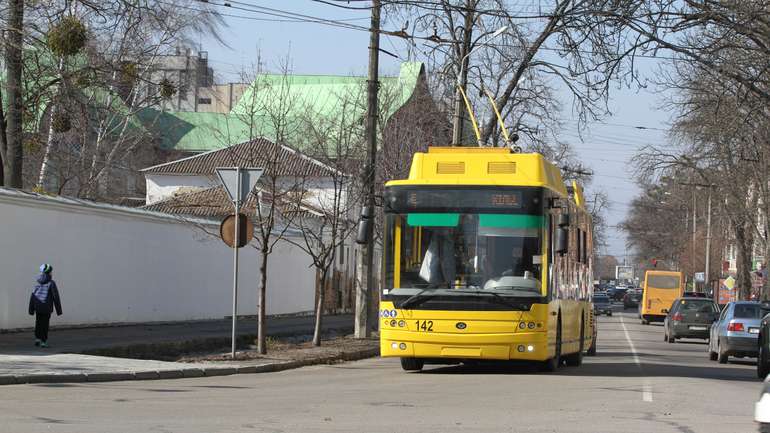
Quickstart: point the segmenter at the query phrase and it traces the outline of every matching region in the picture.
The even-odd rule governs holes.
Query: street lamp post
[[[461,59],[459,73],[457,77],[456,84],[454,107],[453,132],[452,137],[452,146],[459,146],[462,135],[463,125],[463,98],[462,93],[467,85],[467,70],[466,63],[473,52],[482,47],[488,42],[504,33],[509,27],[503,26],[490,35],[484,42],[479,44],[464,55]]]

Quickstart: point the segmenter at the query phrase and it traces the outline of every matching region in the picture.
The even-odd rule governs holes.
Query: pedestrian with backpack
[[[40,267],[40,274],[37,279],[37,283],[30,297],[29,306],[29,315],[36,315],[35,330],[35,345],[43,348],[48,347],[48,333],[51,314],[56,310],[57,315],[61,315],[62,311],[59,293],[56,284],[52,278],[52,265],[43,263]]]

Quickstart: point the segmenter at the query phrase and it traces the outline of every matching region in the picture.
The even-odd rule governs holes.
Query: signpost
[[[236,216],[240,215],[240,209],[248,196],[251,193],[264,170],[256,168],[250,168],[230,167],[228,168],[216,168],[215,170],[226,192],[233,203]],[[232,315],[231,346],[231,355],[235,359],[236,344],[238,273],[238,251],[241,246],[240,242],[234,241],[240,239],[240,217],[234,217],[233,252],[234,265],[233,266],[233,292]]]

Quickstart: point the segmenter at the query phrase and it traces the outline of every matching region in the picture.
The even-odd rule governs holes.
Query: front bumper
[[[415,357],[419,358],[457,360],[471,359],[510,360],[523,360],[542,361],[551,357],[555,348],[548,346],[547,333],[541,331],[498,334],[456,334],[390,330],[382,330],[380,345],[381,357]]]

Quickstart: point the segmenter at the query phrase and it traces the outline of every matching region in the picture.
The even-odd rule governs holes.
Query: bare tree
[[[403,1],[391,19],[411,20],[414,33],[424,35],[421,49],[428,55],[446,90],[438,95],[454,95],[455,112],[463,112],[463,106],[455,90],[457,84],[462,87],[468,84],[467,93],[482,116],[481,142],[491,146],[500,143],[500,131],[495,117],[489,108],[486,93],[490,92],[513,130],[529,142],[547,144],[547,139],[558,126],[558,107],[547,79],[552,78],[572,92],[574,108],[582,121],[601,117],[606,111],[606,100],[610,85],[615,79],[638,80],[630,54],[640,47],[638,41],[627,37],[627,29],[619,25],[616,16],[630,13],[633,8],[632,2],[560,0],[532,11],[519,11],[515,6],[500,0],[467,0],[460,2],[433,0],[415,2]],[[507,31],[493,40],[487,40],[490,35],[505,26]],[[471,53],[481,59],[475,67],[470,59]]]
[[[24,29],[24,0],[10,0],[8,9],[7,34],[4,49],[6,69],[6,92],[8,100],[7,114],[3,109],[2,93],[0,91],[0,162],[2,166],[1,172],[3,179],[2,185],[18,188],[22,188],[22,166],[23,162],[22,131],[22,105],[23,67],[22,56]]]
[[[125,183],[125,176],[135,173],[134,155],[145,155],[151,160],[155,157],[153,136],[137,115],[146,107],[154,106],[178,91],[183,91],[182,83],[160,80],[153,74],[160,56],[170,53],[195,35],[204,33],[218,38],[218,29],[223,23],[218,15],[206,7],[196,8],[185,7],[186,0],[159,1],[151,0],[129,1],[124,0],[84,1],[42,0],[31,5],[24,23],[25,40],[24,68],[32,72],[24,83],[24,101],[29,113],[25,121],[31,143],[29,161],[25,161],[26,184],[42,190],[62,190],[71,186],[69,192],[82,197],[103,199],[101,192],[112,185]]]
[[[351,234],[357,225],[354,213],[358,209],[362,192],[355,175],[351,175],[364,157],[364,135],[360,119],[362,95],[361,88],[355,87],[337,96],[335,113],[317,113],[309,110],[303,124],[307,143],[308,155],[328,167],[328,174],[319,186],[316,179],[306,179],[304,193],[296,196],[294,225],[301,232],[301,242],[292,242],[307,253],[316,269],[319,282],[315,311],[316,317],[312,344],[321,345],[321,333],[329,275],[333,268],[340,247],[350,242]],[[309,190],[323,188],[314,196]]]

